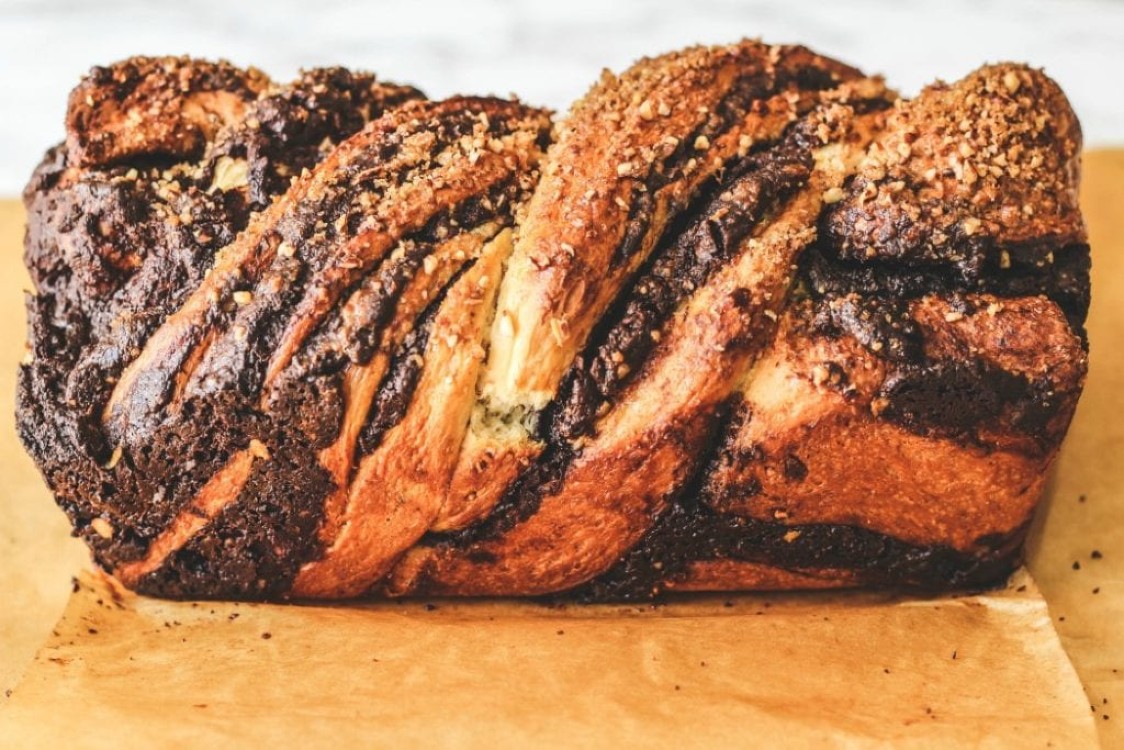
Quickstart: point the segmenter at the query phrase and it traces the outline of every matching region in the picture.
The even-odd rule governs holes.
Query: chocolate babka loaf
[[[267,599],[423,595],[560,595],[589,600],[649,598],[665,591],[885,586],[941,589],[997,584],[1018,564],[1029,521],[1080,394],[1086,371],[1089,250],[1078,204],[1080,127],[1059,87],[1039,71],[1013,63],[983,67],[955,84],[937,83],[905,101],[876,78],[802,48],[747,41],[644,59],[619,76],[607,72],[563,118],[513,100],[466,97],[431,102],[418,91],[340,69],[316,69],[283,86],[257,71],[185,58],[136,58],[91,72],[70,97],[66,141],[49,152],[26,188],[29,352],[20,372],[17,413],[21,438],[97,563],[134,590],[163,596]]]

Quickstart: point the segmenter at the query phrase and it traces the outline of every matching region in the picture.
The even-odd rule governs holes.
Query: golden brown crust
[[[453,284],[438,310],[426,346],[420,379],[409,409],[400,422],[389,431],[377,449],[358,463],[353,479],[345,474],[348,501],[331,542],[321,559],[305,565],[294,583],[293,594],[303,597],[344,597],[360,595],[382,578],[395,559],[432,527],[446,503],[446,494],[475,397],[474,386],[485,353],[481,345],[494,301],[496,282],[511,247],[510,230],[505,230],[473,255],[477,261]]]
[[[206,279],[184,305],[154,334],[117,383],[105,409],[106,428],[111,437],[143,439],[146,424],[164,407],[167,388],[161,381],[182,376],[182,364],[200,347],[208,347],[203,336],[216,326],[215,307],[227,306],[237,313],[226,320],[225,336],[236,342],[245,334],[243,319],[255,315],[254,301],[275,297],[290,267],[300,268],[305,246],[323,243],[320,273],[306,287],[291,311],[265,373],[264,398],[316,324],[328,314],[347,287],[394,249],[398,241],[418,230],[441,211],[487,191],[492,185],[531,169],[537,157],[537,141],[546,124],[544,113],[507,101],[464,98],[437,103],[412,103],[388,114],[340,146],[312,172],[298,179],[283,197],[258,216],[245,233],[220,253]],[[467,142],[436,143],[445,119],[475,120],[482,131]],[[394,157],[375,161],[363,182],[353,182],[353,173],[386,143],[394,145]],[[292,215],[312,215],[315,234],[310,241],[301,235],[308,227],[290,225]],[[495,120],[501,113],[508,115],[507,132],[489,130],[489,116]],[[346,229],[351,221],[359,223],[355,235]]]
[[[674,592],[755,590],[760,591],[815,590],[852,587],[860,582],[852,571],[831,568],[791,570],[776,566],[760,563],[730,560],[716,560],[693,563],[682,577],[668,582],[667,589]]]
[[[95,68],[70,95],[67,114],[68,148],[72,164],[79,166],[105,165],[135,156],[185,157],[200,152],[221,128],[240,120],[247,106],[271,83],[265,75],[255,69],[241,70],[225,62],[213,63],[185,57],[144,58],[135,57],[108,68]]]
[[[244,345],[262,306],[274,306],[283,288],[297,278],[302,261],[319,263],[322,270],[293,302],[265,371],[260,396],[263,408],[270,408],[273,389],[308,336],[336,306],[341,294],[372,266],[443,211],[480,196],[499,183],[524,179],[538,160],[538,142],[547,124],[543,112],[501,100],[458,98],[439,103],[409,104],[387,115],[339,147],[314,170],[301,178],[219,257],[202,285],[154,335],[117,381],[104,412],[105,430],[121,444],[134,450],[166,412],[176,412],[187,396],[209,390],[209,380],[233,350]],[[354,547],[344,532],[369,540],[351,516],[362,513],[383,490],[355,460],[356,443],[392,351],[399,346],[429,302],[501,230],[501,223],[486,222],[435,246],[424,262],[433,269],[413,277],[381,337],[381,350],[371,361],[348,369],[347,410],[336,442],[319,453],[321,462],[339,486],[326,500],[321,536],[332,544],[326,555],[345,567]],[[230,465],[243,468],[224,481],[225,497],[205,504],[209,518],[235,500],[248,476],[249,448],[234,456]],[[355,581],[373,573],[359,570],[337,591],[311,572],[298,579],[298,590],[310,595],[359,594]],[[339,213],[323,243],[307,239],[287,223],[293,214],[317,216],[315,228],[324,233],[326,205]],[[475,368],[451,408],[454,413],[472,408]],[[498,254],[468,276],[494,289],[485,268],[498,280]],[[345,321],[359,314],[349,309],[358,292],[342,303],[344,324],[339,333],[340,345],[352,336]],[[178,533],[152,548],[167,556],[191,536]],[[468,124],[465,137],[440,142],[453,123]],[[446,451],[454,456],[463,430],[454,429]],[[154,560],[129,570],[140,576],[160,563]],[[368,160],[393,144],[393,158]],[[481,328],[483,317],[474,323],[471,318],[459,322],[470,330]],[[367,169],[362,183],[353,178],[357,168]],[[464,297],[458,286],[450,293],[453,301]],[[333,562],[310,569],[333,571]],[[198,531],[199,523],[183,525]]]
[[[994,582],[1012,563],[1084,382],[1088,247],[1077,203],[1080,129],[1059,88],[1038,70],[997,64],[904,101],[858,71],[804,49],[746,41],[644,59],[619,76],[607,73],[550,133],[549,113],[508,100],[464,97],[429,103],[416,91],[338,69],[314,70],[286,89],[252,71],[180,58],[138,58],[95,72],[72,94],[66,146],[43,165],[26,197],[34,208],[28,254],[39,293],[31,303],[34,355],[21,376],[21,426],[32,450],[104,566],[133,588],[176,596],[343,598],[368,594],[651,596],[665,590],[820,588],[868,584],[954,586]],[[94,212],[78,235],[56,206]],[[153,254],[145,248],[184,245],[190,252]],[[173,163],[164,172],[143,167],[152,156]],[[304,133],[291,143],[265,133]]]
[[[747,415],[703,489],[715,510],[791,525],[840,524],[871,529],[922,546],[941,544],[972,552],[981,538],[1009,536],[1025,523],[1040,493],[1050,459],[1033,441],[1012,439],[1017,433],[1003,424],[983,425],[973,445],[956,436],[917,433],[879,416],[886,407],[881,392],[893,368],[854,340],[814,333],[797,312],[786,315],[772,350],[764,356],[743,395]],[[941,357],[960,362],[981,352],[1003,352],[1001,368],[1013,374],[1030,372],[1047,379],[1058,397],[1075,403],[1083,377],[1085,353],[1054,303],[1036,298],[1000,301],[989,297],[974,299],[973,313],[954,313],[944,299],[918,299],[912,313]],[[1015,352],[1004,341],[1035,339],[1034,351]]]
[[[619,77],[605,71],[600,82],[571,109],[546,157],[541,177],[520,227],[515,252],[504,280],[483,390],[501,408],[541,408],[557,388],[559,379],[625,281],[646,258],[669,221],[684,208],[707,178],[721,170],[735,156],[774,138],[816,97],[798,84],[798,69],[816,69],[835,83],[857,77],[857,72],[801,48],[773,47],[748,41],[726,47],[697,47],[636,63]]]
[[[805,186],[786,208],[750,236],[727,266],[694,294],[673,319],[644,370],[581,446],[559,489],[543,497],[534,516],[497,538],[463,548],[419,552],[408,564],[409,571],[421,573],[415,581],[393,573],[391,586],[398,592],[416,586],[427,592],[483,594],[547,593],[571,588],[604,571],[640,538],[690,476],[707,436],[707,416],[714,413],[769,339],[792,279],[795,257],[814,237],[812,226],[828,190],[840,188],[850,165],[863,153],[870,136],[864,119],[855,120],[849,107],[833,104],[811,115],[809,130],[823,135],[812,156],[816,164]]]
[[[1061,89],[1040,71],[1015,64],[985,66],[955,84],[936,84],[926,88],[915,100],[903,102],[889,118],[884,136],[874,144],[832,217],[832,229],[845,238],[841,251],[852,256],[938,257],[955,251],[965,238],[992,239],[997,247],[1032,242],[1042,245],[1065,245],[1086,239],[1078,202],[1080,126]]]
[[[651,253],[667,225],[684,210],[704,183],[750,150],[774,140],[823,96],[818,89],[836,89],[840,83],[858,80],[858,71],[799,47],[768,46],[752,40],[722,47],[696,47],[636,63],[619,77],[606,71],[597,85],[571,109],[547,155],[541,177],[520,224],[516,246],[505,273],[480,386],[482,398],[453,485],[471,497],[472,513],[453,520],[459,525],[489,511],[509,489],[519,470],[539,456],[545,446],[532,434],[535,417],[554,395],[564,374],[611,303]]]

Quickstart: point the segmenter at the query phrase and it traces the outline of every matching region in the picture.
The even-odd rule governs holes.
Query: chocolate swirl
[[[857,70],[803,49],[748,41],[644,59],[619,76],[608,73],[560,120],[522,102],[466,96],[430,102],[417,90],[336,68],[309,71],[284,86],[253,70],[183,58],[136,58],[92,72],[71,95],[65,143],[50,151],[27,186],[30,354],[20,373],[17,415],[22,440],[98,563],[132,588],[163,596],[269,599],[428,594],[647,598],[671,590],[869,585],[951,587],[994,583],[1016,564],[1029,519],[1085,380],[1089,251],[1077,203],[1080,128],[1061,91],[1039,71],[1011,64],[984,67],[954,85],[935,84],[908,102]]]

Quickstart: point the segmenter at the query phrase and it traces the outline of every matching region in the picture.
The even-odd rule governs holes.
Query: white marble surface
[[[934,77],[955,78],[986,61],[1013,59],[1040,65],[1063,84],[1083,122],[1088,145],[1124,144],[1124,101],[1119,84],[1124,68],[1124,0],[951,0],[944,2],[874,0],[819,2],[812,0],[553,0],[547,2],[506,0],[359,3],[340,0],[278,0],[256,3],[227,0],[44,0],[0,0],[0,195],[16,195],[45,147],[61,138],[65,95],[88,67],[134,54],[187,53],[259,66],[278,79],[290,76],[300,67],[335,63],[374,70],[385,78],[414,83],[435,97],[455,92],[517,93],[528,101],[562,108],[583,92],[604,65],[618,70],[637,57],[696,42],[720,42],[753,35],[769,41],[798,41],[869,70],[884,72],[891,84],[910,94]]]

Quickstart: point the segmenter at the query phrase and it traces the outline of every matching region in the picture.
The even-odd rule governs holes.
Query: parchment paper
[[[690,598],[655,607],[553,607],[513,602],[380,603],[357,608],[175,603],[132,597],[98,576],[84,573],[61,618],[0,715],[0,745],[20,747],[198,747],[221,742],[241,746],[669,746],[890,746],[1079,747],[1122,747],[1124,715],[1111,715],[1124,700],[1124,502],[1124,210],[1117,194],[1124,183],[1124,151],[1087,156],[1085,202],[1094,248],[1094,307],[1089,326],[1093,352],[1092,373],[1032,544],[1031,567],[1045,594],[1022,572],[1002,591],[962,598],[892,599],[878,594],[748,595]],[[60,587],[57,560],[42,566]],[[39,556],[64,548],[50,537]],[[19,560],[34,562],[37,554],[21,546]],[[2,451],[20,450],[5,432]],[[41,577],[39,568],[5,576]],[[26,461],[9,464],[26,473]]]
[[[208,746],[220,742],[267,747],[299,746],[672,747],[955,744],[997,746],[1088,747],[1095,734],[1077,677],[1056,639],[1044,601],[1026,579],[995,595],[936,601],[892,601],[874,596],[704,597],[657,607],[547,607],[510,602],[387,603],[351,608],[168,603],[116,593],[105,581],[86,575],[52,636],[14,695],[6,719],[27,746],[136,747]]]

